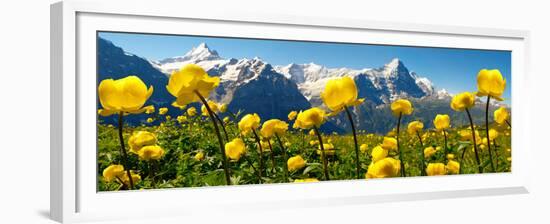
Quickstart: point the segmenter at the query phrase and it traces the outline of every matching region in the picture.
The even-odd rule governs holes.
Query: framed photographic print
[[[527,193],[529,147],[526,111],[528,100],[527,46],[529,37],[527,31],[391,23],[323,18],[308,18],[215,11],[206,15],[195,12],[180,12],[183,3],[174,3],[173,7],[151,7],[150,3],[129,4],[125,1],[110,2],[109,6],[81,1],[65,1],[51,6],[51,123],[51,214],[56,221],[65,222],[133,217],[138,218],[202,213],[205,208],[220,208],[233,210],[305,207],[327,204],[331,205],[483,195]]]

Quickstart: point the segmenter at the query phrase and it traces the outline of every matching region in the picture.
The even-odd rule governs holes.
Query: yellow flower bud
[[[149,161],[150,160],[160,160],[160,159],[164,154],[165,153],[163,149],[160,146],[156,145],[148,145],[150,146],[145,146],[141,148],[138,152],[138,155],[141,160]]]
[[[257,129],[260,125],[261,120],[257,113],[253,113],[255,114],[248,114],[242,117],[242,118],[238,124],[239,129],[243,135],[246,135],[254,129]]]
[[[399,175],[400,171],[400,161],[392,158],[391,157],[387,157],[376,162],[373,162],[369,165],[368,170],[365,176],[367,178],[378,178],[395,177]]]
[[[447,173],[450,174],[458,174],[460,169],[460,163],[457,162],[453,160],[449,160],[446,166]]]
[[[159,115],[164,115],[168,112],[168,108],[164,107],[160,108],[159,109]]]
[[[413,121],[408,124],[408,128],[407,130],[410,136],[411,135],[416,135],[417,133],[418,132],[422,130],[424,126],[422,122],[418,121]]]
[[[431,147],[426,147],[424,150],[424,156],[425,158],[429,158],[435,154],[436,152],[436,150],[434,148],[430,146]]]
[[[203,152],[199,152],[195,154],[194,159],[198,161],[202,161],[204,158],[204,154]]]
[[[443,175],[447,174],[446,173],[445,164],[441,163],[429,163],[426,169],[426,172],[428,176]]]
[[[197,111],[195,107],[191,107],[187,109],[187,115],[191,117],[196,115]]]
[[[106,79],[101,82],[98,87],[98,93],[100,102],[103,108],[100,115],[105,116],[109,116],[113,114],[122,112],[135,114],[142,113],[151,108],[143,108],[145,102],[149,99],[153,92],[153,85],[148,89],[141,79],[136,76],[129,76],[124,78],[116,80],[110,79]]]
[[[478,88],[477,96],[490,96],[494,98],[499,101],[502,101],[502,95],[506,86],[506,80],[502,76],[502,75],[498,69],[488,70],[483,68],[478,74],[477,80],[477,84]]]
[[[495,122],[497,122],[499,124],[503,124],[508,120],[509,116],[509,114],[506,108],[504,107],[500,107],[500,108],[494,111],[494,116]]]
[[[291,121],[295,119],[298,113],[296,112],[298,111],[291,111],[288,115],[288,120]]]
[[[133,133],[133,135],[129,138],[128,143],[128,144],[130,148],[130,152],[137,154],[142,147],[150,145],[154,145],[157,144],[157,140],[156,135],[150,132],[146,131],[138,131]]]
[[[403,99],[398,99],[391,104],[391,109],[394,116],[404,115],[408,115],[412,114],[413,110],[413,108],[411,102],[407,100]]]
[[[322,109],[315,107],[314,107],[299,113],[294,124],[294,127],[297,128],[305,129],[309,129],[313,127],[318,127],[325,122],[325,118],[326,114]]]
[[[439,131],[441,131],[450,127],[450,119],[449,115],[445,114],[437,114],[433,122],[434,123],[434,127]]]
[[[123,175],[124,171],[124,167],[121,165],[109,165],[108,167],[103,170],[103,175],[104,179],[106,182],[110,182],[114,180],[114,179]]]
[[[368,145],[366,144],[361,144],[360,146],[360,150],[362,153],[366,153],[368,149]]]
[[[470,108],[474,106],[475,102],[475,98],[473,94],[469,92],[464,92],[454,96],[451,101],[451,108],[456,111],[463,111]]]
[[[383,142],[381,146],[387,150],[396,150],[397,148],[397,142],[396,138],[390,137],[384,137],[383,140]]]
[[[354,81],[350,76],[344,76],[346,77],[332,79],[327,82],[325,88],[321,93],[321,98],[327,107],[331,110],[335,112],[339,112],[343,110],[347,106],[355,106],[361,104],[363,101],[363,99],[357,99],[358,95],[358,91]]]
[[[198,93],[204,97],[208,97],[211,91],[215,89],[219,85],[220,79],[219,77],[210,77],[200,66],[193,64],[188,64],[183,67],[179,70],[172,72],[167,86],[166,87],[170,94],[177,98],[176,101],[179,105],[186,105],[191,103],[201,101],[197,94]]]
[[[288,124],[285,122],[278,119],[272,119],[263,123],[262,127],[260,131],[261,135],[266,138],[270,138],[275,134],[279,135],[283,135],[288,129]]]
[[[240,158],[245,152],[245,145],[241,138],[236,138],[232,140],[232,141],[225,144],[225,152],[226,154],[231,160],[238,161]]]
[[[294,156],[288,159],[287,164],[288,170],[292,172],[293,171],[298,170],[306,166],[306,161],[299,155],[295,156]]]

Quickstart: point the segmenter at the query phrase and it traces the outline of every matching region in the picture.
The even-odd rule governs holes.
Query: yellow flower
[[[445,114],[437,114],[433,122],[435,128],[439,131],[441,131],[450,127],[450,119],[449,115]]]
[[[141,79],[136,76],[129,76],[118,80],[108,79],[101,81],[98,88],[98,93],[100,102],[103,108],[100,115],[105,116],[109,116],[113,114],[122,112],[135,114],[142,113],[148,109],[150,110],[150,107],[142,108],[153,92],[153,85],[148,89]]]
[[[145,113],[147,114],[151,114],[155,112],[155,108],[152,104],[151,106],[145,107]]]
[[[394,116],[399,116],[400,114],[404,115],[408,115],[412,114],[413,110],[413,108],[411,102],[407,100],[403,99],[398,99],[391,104],[391,109]]]
[[[296,112],[298,111],[291,111],[288,115],[288,120],[291,121],[295,119],[298,113]]]
[[[155,120],[153,118],[147,118],[147,123],[151,123]]]
[[[319,127],[325,122],[325,118],[326,114],[325,111],[319,108],[315,107],[313,107],[298,114],[296,120],[294,124],[294,128],[309,129],[315,127]]]
[[[199,152],[195,154],[194,158],[195,160],[202,161],[204,158],[204,154],[203,152]]]
[[[164,107],[160,108],[159,109],[159,115],[163,115],[167,113],[168,112],[168,108]]]
[[[135,173],[132,170],[131,173],[132,181],[134,185],[141,180],[141,176],[140,175]],[[128,186],[130,183],[127,173],[128,172],[124,172],[121,176],[120,178],[125,185]]]
[[[446,156],[448,160],[451,160],[455,158],[455,155],[453,154],[447,154]]]
[[[187,121],[187,117],[185,115],[181,115],[177,117],[177,121],[180,123],[183,123]]]
[[[504,107],[500,107],[500,108],[494,111],[494,116],[495,122],[497,122],[499,124],[503,124],[508,120],[509,116],[509,114],[506,108]]]
[[[410,136],[411,135],[416,135],[417,133],[418,132],[422,130],[424,126],[422,122],[418,121],[413,121],[408,124],[408,128],[407,130]]]
[[[186,105],[181,105],[177,103],[179,102],[176,101],[171,104],[172,106],[177,108],[181,110],[185,109]]]
[[[225,117],[223,120],[224,123],[229,123],[230,121],[229,117]]]
[[[319,142],[318,140],[312,140],[308,143],[312,146],[313,146],[320,143]]]
[[[341,112],[345,107],[352,106],[356,106],[362,103],[365,99],[357,99],[358,95],[358,91],[355,83],[353,79],[348,76],[340,78],[332,79],[327,82],[324,90],[322,91],[321,96],[322,100],[329,109],[335,112]]]
[[[387,150],[396,150],[397,148],[397,140],[395,138],[391,137],[384,137],[383,140],[383,142],[381,146]]]
[[[323,146],[325,153],[325,155],[330,156],[334,155],[335,153],[335,149],[333,144],[329,142],[330,143],[324,143]],[[316,151],[318,155],[322,155],[322,153],[320,145],[318,146],[318,150]]]
[[[360,150],[362,153],[366,153],[368,149],[368,145],[366,144],[361,144],[360,146]]]
[[[399,175],[400,171],[400,161],[392,158],[391,157],[387,157],[376,162],[373,162],[369,165],[368,170],[366,174],[366,178],[378,178],[395,177]]]
[[[290,147],[291,145],[291,143],[289,142],[285,142],[284,145],[286,147]]]
[[[498,138],[499,134],[497,130],[493,129],[490,129],[489,132],[489,138],[491,141],[497,138]]]
[[[306,166],[306,162],[299,154],[288,159],[287,164],[288,170],[292,172],[293,171],[298,170]]]
[[[195,116],[197,112],[196,108],[195,107],[191,107],[187,109],[187,115],[193,117],[191,116]]]
[[[478,89],[477,96],[490,96],[494,98],[499,101],[502,101],[502,95],[506,86],[506,80],[502,76],[502,75],[498,69],[488,70],[483,68],[478,74],[477,81],[477,85]]]
[[[296,179],[295,178],[294,183],[298,183],[311,182],[319,182],[319,180],[315,178],[306,178],[304,179]]]
[[[461,140],[464,141],[472,141],[472,133],[470,129],[459,130],[459,135],[461,136]],[[482,140],[478,131],[476,129],[475,134],[476,143],[478,144],[482,143],[480,141]]]
[[[389,151],[380,146],[376,146],[372,151],[372,161],[375,162],[376,162],[387,157]]]
[[[215,113],[219,111],[219,108],[217,104],[213,101],[209,101],[211,100],[207,101],[208,103],[208,105],[213,112]],[[201,111],[203,116],[209,116],[208,110],[207,109],[205,105],[202,105],[201,107]]]
[[[447,174],[446,173],[445,164],[441,163],[429,163],[426,169],[426,172],[428,176],[443,175]]]
[[[429,158],[435,154],[436,152],[436,150],[434,148],[430,146],[431,147],[426,147],[424,150],[424,156],[425,158]]]
[[[459,94],[458,94],[453,97],[450,105],[453,110],[458,111],[463,111],[470,108],[474,106],[475,102],[475,97],[472,93],[468,92],[464,92]]]
[[[253,113],[255,114],[248,114],[242,117],[238,124],[239,129],[243,135],[246,135],[254,129],[254,130],[258,128],[260,125],[261,120],[257,113]]]
[[[157,141],[156,135],[150,132],[146,131],[138,131],[133,133],[131,137],[129,138],[128,142],[130,149],[130,151],[136,154],[140,151],[142,147],[152,145],[156,145]]]
[[[219,107],[220,112],[225,113],[227,110],[227,104],[221,104]]]
[[[200,66],[193,64],[189,64],[178,70],[173,72],[170,77],[168,84],[166,87],[170,94],[177,98],[176,101],[179,105],[186,105],[191,103],[200,101],[200,99],[196,93],[200,93],[205,98],[209,96],[210,92],[216,88],[219,85],[220,79],[219,77],[210,77]]]
[[[164,154],[165,153],[163,149],[160,146],[156,145],[148,145],[150,146],[145,146],[141,148],[138,152],[138,155],[141,160],[149,161],[150,160],[160,160],[160,159]]]
[[[239,160],[241,156],[245,153],[245,145],[241,138],[236,138],[231,141],[225,144],[225,152],[228,157],[232,160],[236,160],[235,161]]]
[[[166,117],[165,117],[167,121],[171,120],[171,116],[170,115],[166,115]]]
[[[260,131],[261,135],[266,138],[270,138],[275,134],[279,135],[283,135],[288,129],[288,124],[285,122],[278,119],[272,119],[263,123],[262,127]]]
[[[109,182],[113,181],[116,177],[119,177],[123,175],[124,171],[124,167],[121,165],[109,165],[108,167],[103,170],[103,176],[105,181]]]
[[[312,130],[314,129],[310,130],[308,134],[311,136],[315,136],[316,135],[314,130]]]
[[[457,162],[453,160],[449,160],[446,166],[447,173],[450,174],[458,174],[460,169],[460,163]]]

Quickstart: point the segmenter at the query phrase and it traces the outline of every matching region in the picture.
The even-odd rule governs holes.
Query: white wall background
[[[550,149],[547,145],[549,120],[548,115],[548,86],[550,82],[549,58],[550,52],[550,8],[545,1],[464,0],[453,2],[436,0],[424,1],[391,0],[370,2],[345,0],[331,1],[324,3],[293,0],[252,1],[238,0],[216,2],[208,0],[213,7],[236,8],[258,12],[276,12],[285,14],[390,21],[451,25],[523,29],[530,30],[532,35],[531,50],[532,105],[529,109],[532,116],[533,149],[531,193],[526,195],[499,196],[376,204],[355,206],[313,208],[300,210],[282,210],[236,217],[229,214],[221,216],[216,213],[208,217],[190,217],[185,223],[202,222],[218,222],[270,223],[329,222],[340,223],[359,222],[363,223],[390,222],[462,223],[467,222],[478,223],[513,222],[548,223],[548,203],[550,199],[550,175],[548,161],[550,157]],[[0,121],[0,223],[54,223],[48,219],[49,207],[49,5],[53,0],[3,1],[0,10],[0,66],[0,94],[1,98]],[[139,223],[169,223],[172,219],[160,220],[146,220]],[[182,14],[187,10],[209,10],[205,9],[182,9]],[[138,223],[135,221],[125,221],[124,223]]]

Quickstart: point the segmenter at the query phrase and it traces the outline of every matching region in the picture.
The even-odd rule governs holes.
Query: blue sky
[[[476,90],[476,78],[480,68],[499,69],[507,81],[507,86],[504,96],[506,103],[510,103],[511,71],[511,52],[503,51],[438,48],[357,44],[350,44],[271,40],[210,37],[166,35],[100,32],[99,36],[111,41],[126,51],[151,60],[156,60],[183,55],[194,47],[204,42],[212,49],[217,51],[222,58],[248,58],[259,57],[274,65],[285,65],[291,63],[308,63],[312,62],[332,68],[339,67],[345,67],[357,69],[368,68],[379,68],[394,58],[400,58],[408,69],[430,79],[438,89],[446,89],[452,93]]]

